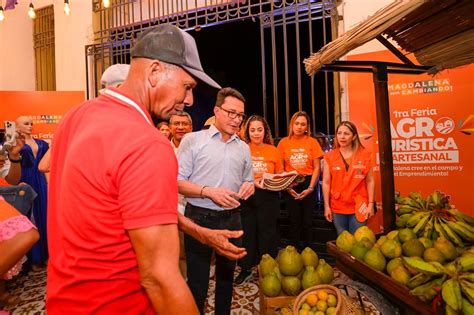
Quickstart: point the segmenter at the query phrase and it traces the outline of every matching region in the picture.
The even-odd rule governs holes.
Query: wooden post
[[[394,178],[393,161],[391,141],[390,120],[390,110],[389,106],[387,65],[381,63],[377,63],[372,67],[373,71],[373,76],[376,104],[376,113],[378,133],[379,157],[381,179],[384,231],[385,233],[391,230],[395,227],[395,193]]]

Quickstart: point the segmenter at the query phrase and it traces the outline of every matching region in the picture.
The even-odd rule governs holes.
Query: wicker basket
[[[293,314],[298,315],[299,310],[301,306],[305,303],[307,296],[320,290],[325,290],[327,293],[335,295],[338,301],[334,315],[340,315],[347,314],[342,310],[345,310],[344,302],[345,302],[344,298],[339,289],[333,286],[329,285],[316,285],[305,290],[298,295],[294,303],[293,308]]]
[[[341,294],[343,298],[344,302],[344,313],[341,312],[341,314],[356,315],[365,315],[366,313],[360,305],[355,299],[345,296],[347,295]]]

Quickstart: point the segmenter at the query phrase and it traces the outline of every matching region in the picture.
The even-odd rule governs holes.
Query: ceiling
[[[376,13],[318,51],[304,61],[307,74],[312,75],[321,69],[323,65],[329,64],[342,57],[352,50],[381,35],[394,41],[401,47],[403,55],[413,54],[420,65],[429,66],[428,73],[434,74],[444,69],[448,69],[472,63],[474,59],[474,0],[397,0],[378,11]]]

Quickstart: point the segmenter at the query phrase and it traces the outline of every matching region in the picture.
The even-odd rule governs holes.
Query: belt
[[[235,213],[239,213],[241,209],[240,208],[240,207],[228,210],[217,210],[205,208],[193,205],[188,202],[186,206],[186,209],[192,210],[195,214],[196,213],[210,217],[224,218],[229,217]]]

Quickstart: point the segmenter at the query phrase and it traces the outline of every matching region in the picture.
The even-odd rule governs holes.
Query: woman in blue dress
[[[38,170],[38,165],[44,155],[48,150],[49,146],[47,142],[32,138],[33,123],[31,118],[24,116],[20,116],[17,120],[17,129],[25,135],[25,144],[21,152],[21,177],[20,181],[28,184],[33,187],[37,194],[33,207],[31,219],[39,231],[40,237],[39,241],[34,245],[30,252],[29,257],[33,267],[45,265],[48,259],[47,240],[47,183],[45,175]]]

